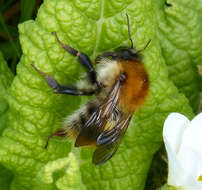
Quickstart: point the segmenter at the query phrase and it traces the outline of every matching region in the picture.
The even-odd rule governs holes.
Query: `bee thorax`
[[[121,67],[117,60],[111,60],[107,58],[102,58],[100,61],[100,62],[97,67],[98,78],[98,82],[102,83],[105,87],[111,87],[114,83],[115,82],[117,77],[120,75],[121,71]]]

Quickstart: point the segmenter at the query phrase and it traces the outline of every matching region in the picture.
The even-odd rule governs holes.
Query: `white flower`
[[[198,115],[190,122],[185,116],[178,113],[171,113],[165,121],[163,131],[163,137],[168,156],[168,184],[176,187],[181,190],[202,190],[202,113]]]

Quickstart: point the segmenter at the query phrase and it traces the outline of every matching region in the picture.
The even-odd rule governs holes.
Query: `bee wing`
[[[98,107],[92,114],[88,120],[82,128],[78,136],[77,137],[75,144],[76,147],[81,146],[96,144],[97,137],[104,131],[104,128],[111,115],[115,108],[118,102],[120,92],[121,84],[121,80],[119,77],[114,84],[112,88],[105,99],[104,100],[101,105],[98,106]]]
[[[122,115],[115,126],[111,129],[107,131],[102,132],[97,139],[97,147],[93,155],[93,162],[95,165],[99,165],[103,164],[113,156],[116,152],[127,129],[132,116],[133,115]]]

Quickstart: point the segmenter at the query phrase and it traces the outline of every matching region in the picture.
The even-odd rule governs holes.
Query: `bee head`
[[[115,57],[113,58],[116,58],[126,60],[136,60],[141,61],[141,56],[137,50],[133,48],[125,47],[120,47],[116,49],[115,49],[114,53]]]
[[[95,61],[96,62],[100,62],[101,59],[106,58],[110,59],[111,60],[128,60],[141,61],[141,56],[137,50],[132,48],[126,47],[120,47],[116,49],[112,52],[105,52],[97,57]]]
[[[128,60],[141,61],[141,57],[140,53],[146,49],[150,43],[151,41],[151,39],[149,40],[143,49],[137,50],[135,49],[133,45],[133,41],[131,36],[130,27],[129,17],[127,13],[126,14],[128,29],[129,40],[131,41],[131,46],[129,47],[120,47],[115,49],[114,52],[105,52],[97,57],[95,61],[95,62],[99,62],[101,59],[106,57],[111,59],[120,60]]]

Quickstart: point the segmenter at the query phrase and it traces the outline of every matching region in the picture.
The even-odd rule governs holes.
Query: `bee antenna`
[[[133,49],[133,41],[131,37],[130,26],[129,17],[127,13],[126,12],[127,21],[128,29],[129,39],[131,42],[131,49]]]
[[[147,43],[144,48],[136,52],[139,53],[145,50],[149,45],[151,41],[151,38]]]

